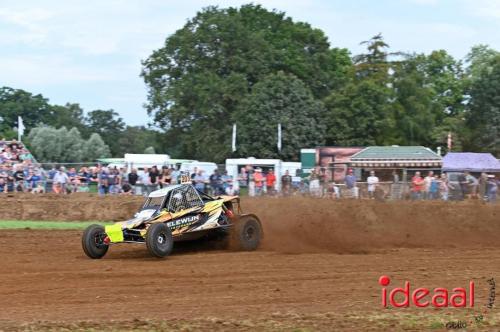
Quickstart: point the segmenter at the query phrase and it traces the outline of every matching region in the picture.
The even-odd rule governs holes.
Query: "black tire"
[[[106,236],[104,227],[99,225],[94,224],[87,227],[84,232],[82,236],[82,247],[86,255],[90,258],[95,259],[99,259],[103,257],[107,253],[109,246],[102,242]]]
[[[251,251],[256,250],[259,246],[261,241],[262,235],[262,228],[260,223],[255,217],[249,216],[244,216],[234,221],[233,225],[230,231],[230,248],[233,250],[247,251]]]
[[[152,224],[148,229],[146,235],[146,243],[148,250],[150,254],[156,257],[161,258],[168,256],[171,252],[173,248],[173,239],[172,234],[170,228],[166,224],[162,223],[158,223],[156,224]]]

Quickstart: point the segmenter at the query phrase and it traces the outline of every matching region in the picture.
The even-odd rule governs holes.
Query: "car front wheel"
[[[171,252],[173,248],[173,239],[172,234],[170,228],[166,224],[162,223],[158,223],[156,224],[152,224],[148,229],[146,235],[146,243],[148,250],[150,254],[156,257],[161,258],[168,256]]]
[[[94,224],[87,227],[84,232],[82,236],[82,247],[84,251],[87,256],[93,259],[99,259],[103,257],[107,253],[109,246],[104,241],[107,235],[106,235],[104,227],[99,225]]]

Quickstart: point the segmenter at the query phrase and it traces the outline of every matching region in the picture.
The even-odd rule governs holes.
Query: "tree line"
[[[126,153],[146,153],[163,152],[158,139],[160,132],[141,126],[127,126],[117,112],[113,110],[94,110],[85,115],[83,109],[77,104],[56,105],[50,104],[48,99],[39,94],[35,95],[23,90],[3,86],[0,90],[0,138],[12,139],[17,137],[16,131],[18,116],[21,116],[27,131],[23,141],[27,144],[39,162],[86,162],[105,157],[122,157]]]
[[[168,150],[187,157],[222,160],[230,156],[248,156],[289,159],[297,159],[300,148],[322,145],[351,146],[384,145],[422,145],[434,148],[441,146],[446,149],[448,133],[452,133],[454,150],[500,152],[500,53],[483,44],[473,47],[465,59],[457,60],[444,50],[437,50],[427,54],[407,54],[391,50],[380,34],[364,42],[366,52],[354,56],[346,49],[331,46],[324,32],[302,22],[295,22],[281,12],[267,10],[259,5],[245,5],[239,8],[208,7],[199,12],[180,29],[166,39],[163,47],[156,50],[143,62],[142,76],[149,90],[147,107],[156,124],[165,130],[164,141]],[[231,129],[234,122],[238,127],[238,149],[234,154],[231,150]],[[282,152],[276,146],[278,122],[282,124]]]
[[[420,145],[446,148],[448,134],[452,133],[454,151],[485,151],[500,155],[500,53],[484,44],[473,47],[464,59],[456,59],[442,49],[426,54],[408,54],[392,50],[380,33],[362,43],[366,50],[361,54],[354,55],[344,48],[332,47],[324,32],[303,22],[296,22],[280,11],[270,11],[259,5],[248,4],[237,8],[208,7],[201,10],[182,27],[166,39],[164,45],[143,61],[141,75],[148,89],[147,110],[157,130],[144,127],[126,126],[115,110],[94,110],[85,115],[78,104],[50,105],[44,97],[9,88],[0,89],[0,133],[12,136],[11,128],[16,125],[17,115],[22,115],[27,127],[48,126],[55,128],[66,127],[69,133],[75,128],[84,140],[90,139],[92,134],[98,134],[109,150],[109,155],[121,156],[126,152],[140,153],[148,148],[177,157],[222,162],[229,157],[257,157],[296,160],[301,148],[323,145],[350,146],[389,145]],[[232,124],[238,124],[237,151],[231,151]],[[277,150],[277,123],[282,125],[282,151]],[[108,155],[104,147],[100,153]]]

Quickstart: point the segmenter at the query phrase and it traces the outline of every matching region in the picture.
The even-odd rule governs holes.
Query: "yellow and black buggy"
[[[242,214],[238,196],[222,196],[212,197],[196,189],[192,184],[190,182],[170,186],[150,193],[141,208],[132,219],[106,226],[92,225],[85,230],[82,237],[82,247],[87,256],[94,259],[102,258],[107,252],[110,245],[120,243],[145,243],[149,252],[154,256],[162,258],[167,256],[171,253],[174,242],[179,241],[194,240],[216,234],[228,239],[230,245],[233,249],[250,251],[258,248],[263,234],[261,223],[258,217],[252,214]]]

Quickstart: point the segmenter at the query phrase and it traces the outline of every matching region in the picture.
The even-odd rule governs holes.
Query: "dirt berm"
[[[243,212],[254,213],[259,216],[263,223],[265,235],[263,249],[290,253],[317,252],[361,253],[379,249],[407,247],[500,247],[500,205],[489,205],[474,201],[456,203],[438,202],[386,202],[349,200],[339,201],[320,199],[291,198],[285,199],[262,198],[256,199],[242,198]],[[21,195],[2,198],[2,209],[0,209],[0,220],[99,220],[104,221],[129,219],[141,204],[143,198],[122,196],[100,197],[90,194],[76,194],[69,196],[39,195]]]

